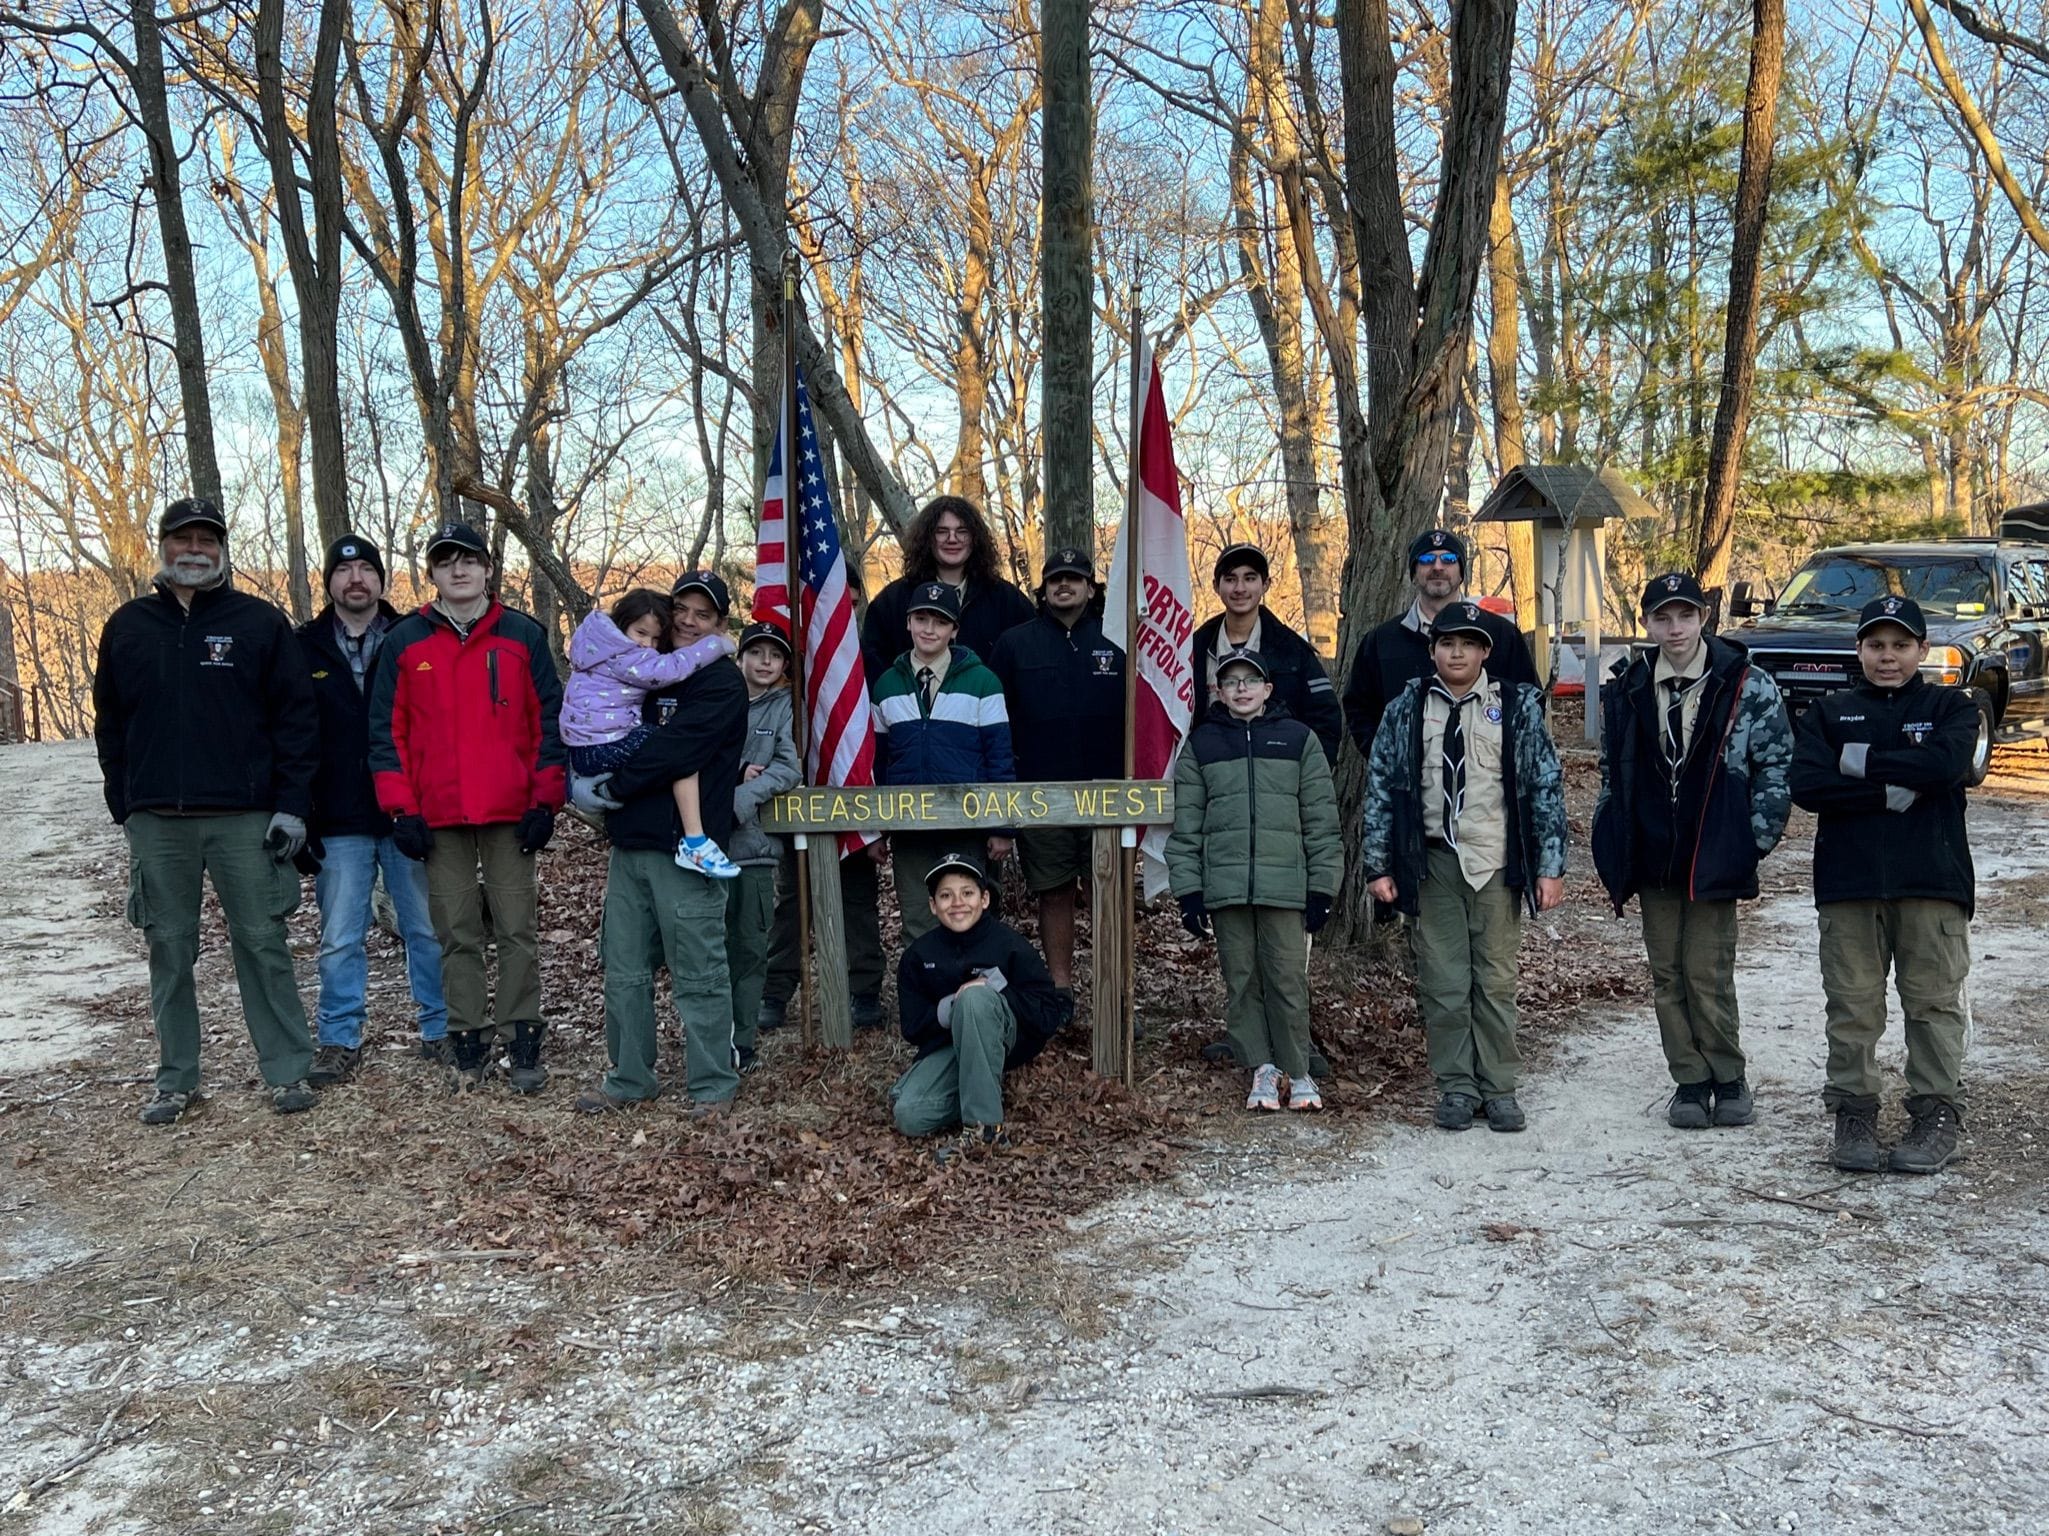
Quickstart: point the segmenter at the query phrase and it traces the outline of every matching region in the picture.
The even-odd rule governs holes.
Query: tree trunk
[[[1498,468],[1502,477],[1527,462],[1523,408],[1519,386],[1518,249],[1509,176],[1503,171],[1497,173],[1489,230],[1490,325],[1488,339],[1489,378]],[[1534,522],[1514,521],[1503,524],[1509,559],[1511,594],[1515,605],[1518,627],[1532,645],[1540,676],[1546,676]]]
[[[1090,0],[1042,0],[1040,37],[1042,93],[1041,406],[1046,547],[1073,545],[1094,550],[1093,432],[1095,427],[1092,325],[1095,307],[1092,236],[1094,123],[1090,71]]]
[[[1727,582],[1733,541],[1735,508],[1755,374],[1756,327],[1762,276],[1760,257],[1769,206],[1776,108],[1783,66],[1785,27],[1785,0],[1754,0],[1753,46],[1745,101],[1744,130],[1735,207],[1723,375],[1711,442],[1696,563],[1698,578],[1719,611],[1718,590]]]

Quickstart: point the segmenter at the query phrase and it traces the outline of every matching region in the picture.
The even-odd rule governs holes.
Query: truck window
[[[1854,613],[1868,602],[1890,595],[1912,598],[1929,612],[1953,616],[1986,613],[1993,596],[1992,574],[1985,563],[1974,558],[1933,556],[1880,558],[1870,555],[1836,554],[1821,556],[1795,574],[1776,608],[1779,613]]]

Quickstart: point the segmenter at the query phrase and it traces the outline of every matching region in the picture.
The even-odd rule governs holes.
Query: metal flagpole
[[[778,432],[782,445],[785,586],[790,614],[794,741],[801,772],[808,776],[807,737],[809,724],[806,673],[808,630],[804,615],[803,546],[804,517],[797,503],[799,441],[797,435],[797,381],[794,336],[797,294],[797,264],[795,252],[785,252],[782,275],[783,397]],[[816,1043],[813,995],[809,862],[804,839],[799,839],[793,856],[796,870],[801,1043],[807,1051]]]
[[[1144,343],[1140,284],[1132,284],[1130,333],[1132,340],[1129,445],[1125,512],[1127,633],[1124,711],[1124,776],[1128,781],[1136,777],[1136,709],[1139,662],[1138,645],[1143,540],[1140,522],[1143,412],[1144,406],[1146,348]],[[1120,864],[1123,888],[1118,908],[1122,914],[1121,931],[1117,938],[1124,957],[1123,1042],[1123,1081],[1128,1087],[1134,1079],[1137,899],[1133,894],[1138,855],[1136,846],[1123,848]]]

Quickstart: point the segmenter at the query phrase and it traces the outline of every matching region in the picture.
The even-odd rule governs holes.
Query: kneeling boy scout
[[[1490,1130],[1521,1131],[1526,1119],[1515,1098],[1518,1076],[1515,987],[1521,898],[1533,916],[1562,902],[1567,828],[1559,760],[1546,730],[1541,691],[1528,683],[1502,684],[1482,670],[1492,642],[1488,618],[1475,604],[1462,601],[1442,608],[1431,626],[1432,678],[1412,680],[1388,707],[1375,736],[1369,764],[1362,855],[1372,895],[1414,918],[1419,1004],[1440,1099],[1434,1119],[1445,1130],[1467,1130],[1482,1105]]]
[[[1965,787],[1976,741],[1977,710],[1967,691],[1928,682],[1918,671],[1928,652],[1925,617],[1912,599],[1886,596],[1862,608],[1857,629],[1861,683],[1823,697],[1801,719],[1790,781],[1793,800],[1818,814],[1813,861],[1828,1045],[1826,1104],[1836,1115],[1833,1162],[1845,1171],[1877,1171],[1887,1164],[1876,1132],[1880,1083],[1875,1051],[1886,1021],[1886,973],[1891,970],[1905,1017],[1909,1131],[1889,1155],[1893,1171],[1933,1174],[1955,1157],[1967,1019],[1964,990],[1969,968],[1968,927],[1976,886],[1965,824]]]
[[[1777,685],[1740,647],[1702,632],[1707,600],[1693,575],[1675,572],[1652,578],[1640,606],[1656,650],[1633,661],[1618,686],[1603,692],[1602,777],[1591,837],[1595,864],[1619,917],[1631,895],[1638,895],[1661,1038],[1675,1092],[1668,1107],[1668,1123],[1680,1129],[1749,1125],[1755,1118],[1739,1036],[1735,969],[1738,900],[1758,895],[1757,865],[1782,837],[1791,806],[1786,777],[1793,750],[1792,731]]]

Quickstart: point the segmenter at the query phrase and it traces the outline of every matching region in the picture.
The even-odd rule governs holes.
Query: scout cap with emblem
[[[755,643],[768,642],[780,647],[786,656],[793,656],[793,651],[789,640],[778,623],[767,621],[756,621],[745,626],[740,633],[736,654],[743,654]]]
[[[199,525],[211,526],[225,540],[228,529],[223,517],[210,499],[195,496],[174,501],[166,507],[160,518],[159,539],[188,526]]]
[[[1257,545],[1241,542],[1228,546],[1218,555],[1213,568],[1213,582],[1219,582],[1231,571],[1242,567],[1252,569],[1264,580],[1270,580],[1270,567],[1267,555]]]
[[[1245,665],[1255,670],[1261,678],[1270,680],[1270,670],[1267,662],[1258,651],[1242,647],[1232,649],[1219,657],[1216,672],[1217,677],[1220,682],[1226,671],[1235,665]]]
[[[345,561],[362,561],[373,569],[382,583],[388,580],[385,566],[377,546],[369,540],[353,534],[346,534],[334,541],[328,549],[323,569],[323,586],[332,582],[335,571]]]
[[[1469,566],[1469,552],[1465,540],[1455,533],[1445,529],[1433,528],[1420,533],[1412,542],[1408,549],[1407,568],[1413,572],[1420,558],[1426,554],[1449,555],[1455,558],[1462,572]]]
[[[700,591],[711,600],[719,616],[723,618],[730,612],[731,602],[729,588],[719,576],[707,569],[683,573],[672,586],[670,596],[675,599],[690,591]]]
[[[943,855],[932,865],[926,876],[928,895],[935,894],[941,878],[948,873],[963,873],[969,875],[986,891],[992,889],[983,863],[972,855],[964,852],[950,852]]]
[[[459,550],[473,554],[489,562],[489,549],[482,535],[470,523],[454,522],[443,526],[431,537],[426,546],[425,556],[431,566],[438,553],[447,550]]]
[[[1693,574],[1682,572],[1669,572],[1653,578],[1645,587],[1640,606],[1642,613],[1647,616],[1670,604],[1683,602],[1704,611],[1708,606],[1704,592]]]
[[[1888,596],[1867,603],[1860,612],[1856,635],[1860,640],[1873,629],[1883,624],[1892,624],[1905,629],[1914,639],[1923,640],[1927,638],[1927,626],[1921,607],[1911,598]]]
[[[1430,634],[1432,642],[1454,635],[1463,635],[1479,639],[1492,650],[1493,635],[1487,624],[1484,612],[1477,604],[1467,601],[1447,604],[1437,615],[1431,625]]]
[[[1079,575],[1091,582],[1095,580],[1092,561],[1086,552],[1076,547],[1062,547],[1048,553],[1042,565],[1042,581],[1049,580],[1055,575],[1064,574]]]
[[[939,582],[927,582],[916,587],[906,611],[907,615],[922,612],[936,612],[957,625],[960,617],[960,600],[958,592],[952,586]]]

